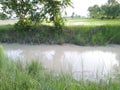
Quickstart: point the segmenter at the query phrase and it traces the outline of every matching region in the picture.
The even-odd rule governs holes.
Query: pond
[[[32,45],[14,44],[2,44],[5,50],[5,53],[8,57],[13,59],[14,60],[19,60],[24,63],[29,62],[32,60],[36,60],[41,62],[45,68],[52,71],[57,74],[61,72],[68,73],[72,73],[73,77],[78,80],[82,78],[94,80],[98,78],[102,78],[108,75],[112,75],[115,74],[115,70],[120,68],[120,45],[99,46],[78,46],[69,44],[59,45]]]

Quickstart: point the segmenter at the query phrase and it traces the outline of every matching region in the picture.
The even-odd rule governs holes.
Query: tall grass
[[[103,20],[95,19],[97,20],[91,19],[70,19],[66,22],[71,23],[71,24],[67,26],[65,26],[62,33],[58,33],[57,30],[55,30],[53,26],[45,25],[36,26],[32,26],[28,29],[30,30],[21,31],[21,32],[15,29],[12,25],[4,25],[0,26],[0,42],[15,43],[21,43],[38,44],[42,44],[40,43],[49,44],[57,44],[70,43],[80,45],[98,45],[115,44],[120,44],[120,26],[119,22],[120,20]],[[76,23],[77,22],[86,22],[90,24],[91,25],[72,25],[72,23]]]
[[[2,63],[2,67],[0,67],[0,90],[120,90],[120,83],[112,80],[110,79],[107,80],[109,81],[101,81],[101,80],[97,82],[93,82],[88,80],[83,80],[85,79],[79,80],[80,81],[74,79],[71,74],[66,74],[62,73],[58,75],[56,74],[54,74],[50,71],[45,69],[42,65],[42,64],[35,61],[33,61],[30,63],[26,64],[26,66],[24,66],[19,62],[21,61],[14,61],[4,57],[3,50],[3,49],[0,45],[0,61],[4,61],[4,63]]]
[[[3,32],[7,30],[7,31],[12,30],[13,30],[13,25],[0,25],[0,31],[4,31]]]

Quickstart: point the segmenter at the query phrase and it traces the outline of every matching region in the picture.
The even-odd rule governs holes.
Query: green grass
[[[97,82],[93,82],[88,80],[84,80],[84,79],[78,81],[78,80],[73,79],[72,74],[71,75],[69,74],[61,73],[58,75],[53,74],[51,71],[45,69],[42,65],[42,64],[35,61],[31,61],[33,62],[26,64],[24,67],[21,62],[17,60],[15,61],[14,61],[10,59],[6,58],[3,53],[3,49],[1,45],[0,48],[0,56],[1,55],[3,55],[1,59],[1,56],[0,57],[0,63],[3,65],[1,66],[0,67],[0,90],[120,90],[120,85],[119,78],[116,79],[119,81],[114,81],[109,78],[107,81],[98,80]],[[4,60],[4,64],[3,62]],[[2,64],[1,62],[2,61]]]
[[[79,18],[75,18],[73,19],[67,19],[66,23],[68,23],[68,27],[70,25],[74,26],[72,24],[76,23],[77,22],[82,22],[84,23],[80,25],[84,25],[83,24],[86,26],[95,26],[98,25],[96,26],[100,25],[98,26],[103,25],[120,25],[119,21],[120,23],[120,19],[112,19],[114,20],[110,19],[111,20],[107,19],[102,20],[100,19],[83,19]]]
[[[78,24],[78,26],[85,25],[85,26],[96,26],[97,25],[98,26],[99,25],[100,26],[100,25],[120,25],[119,21],[120,22],[120,19],[113,19],[113,20],[112,19],[103,19],[102,21],[101,19],[87,19],[87,18],[86,19],[82,19],[82,18],[68,18],[66,19],[65,24],[67,24],[67,26],[74,26],[74,23],[77,23],[77,22],[82,22],[81,24]],[[18,20],[0,20],[0,26],[4,26],[4,25],[12,25],[15,24]],[[52,25],[52,23],[45,23],[45,22],[43,22],[43,26],[45,24],[45,25]],[[84,23],[82,24],[82,23]]]
[[[7,31],[5,30],[9,31],[7,30],[13,30],[14,26],[12,25],[0,25],[0,31]]]
[[[68,19],[67,23],[69,23],[68,26],[65,26],[62,33],[58,33],[57,30],[55,30],[53,26],[47,25],[34,26],[30,28],[29,29],[29,30],[22,31],[16,30],[14,29],[13,25],[1,25],[0,28],[0,42],[15,43],[20,43],[37,44],[42,44],[40,43],[49,44],[57,44],[70,43],[80,45],[99,45],[116,44],[120,44],[120,20],[111,20],[89,19]],[[82,22],[84,23],[85,21],[85,25],[73,25],[77,22]]]

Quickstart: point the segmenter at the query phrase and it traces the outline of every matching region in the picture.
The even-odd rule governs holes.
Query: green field
[[[74,18],[73,19],[71,18],[67,19],[65,19],[65,25],[70,26],[72,26],[79,25],[77,26],[82,25],[89,25],[87,26],[91,25],[89,26],[103,25],[120,25],[120,19],[116,19],[112,20],[111,18],[111,20],[107,19],[103,20],[99,19],[88,19]],[[18,20],[0,20],[0,25],[11,25],[15,24]],[[51,23],[46,23],[44,22],[43,24],[51,25]]]
[[[115,20],[108,20],[94,19],[81,19],[75,18],[77,19],[67,19],[66,23],[69,27],[69,25],[75,26],[73,25],[79,25],[77,26],[81,25],[85,25],[86,27],[86,25],[90,26],[94,26],[107,25],[120,25],[119,21],[120,22],[119,18],[117,21],[117,19]]]

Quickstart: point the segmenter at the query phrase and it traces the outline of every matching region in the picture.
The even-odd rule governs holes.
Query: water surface
[[[28,62],[30,62],[32,60],[36,60],[42,62],[45,68],[53,71],[56,73],[63,72],[72,73],[75,79],[80,79],[84,77],[87,79],[91,79],[102,78],[106,76],[104,75],[112,74],[114,73],[114,69],[117,68],[119,69],[120,57],[120,45],[114,45],[102,47],[98,47],[82,46],[71,45],[67,44],[61,45],[30,45],[12,44],[2,44],[5,50],[6,55],[14,60],[20,60],[25,63]]]

